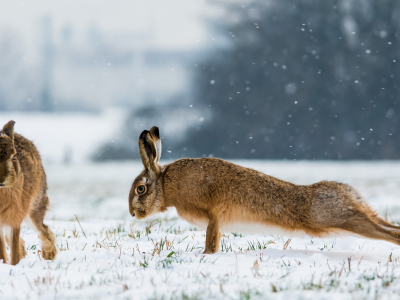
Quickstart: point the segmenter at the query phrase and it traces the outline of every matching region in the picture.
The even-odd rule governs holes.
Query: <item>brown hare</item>
[[[55,244],[55,236],[48,227],[43,222],[44,217],[49,204],[49,200],[46,194],[47,187],[46,178],[39,153],[33,143],[22,136],[18,134],[14,133],[14,121],[9,121],[0,132],[0,258],[5,264],[7,261],[7,255],[5,249],[3,230],[5,230],[8,242],[11,247],[11,264],[16,265],[22,258],[26,256],[23,239],[20,238],[20,226],[23,220],[34,230],[40,233],[40,238],[42,242],[42,256],[46,259],[55,259],[57,252]]]
[[[129,210],[131,215],[141,219],[154,213],[163,212],[169,207],[175,207],[181,217],[194,225],[206,227],[206,237],[205,254],[218,252],[221,232],[242,231],[249,228],[260,233],[271,232],[279,233],[286,232],[291,235],[301,233],[319,237],[332,233],[350,233],[373,239],[385,240],[400,245],[400,228],[389,223],[377,216],[356,190],[347,184],[329,181],[323,181],[309,185],[296,185],[264,174],[258,171],[240,166],[217,158],[181,159],[164,166],[158,165],[161,154],[161,143],[158,127],[153,127],[150,131],[144,130],[139,137],[139,151],[145,169],[134,181],[129,196]]]

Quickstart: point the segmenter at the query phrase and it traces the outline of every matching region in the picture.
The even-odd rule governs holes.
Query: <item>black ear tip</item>
[[[16,122],[12,120],[11,120],[5,124],[4,127],[14,126],[14,125]]]
[[[159,132],[159,128],[155,126],[154,127],[154,131],[153,131],[155,134],[158,139],[160,137]]]
[[[5,134],[12,138],[13,138],[14,132],[14,127],[15,121],[12,120],[8,122],[8,123],[3,126],[2,131]]]
[[[149,131],[145,130],[143,131],[141,132],[143,133],[141,133],[139,138],[144,138]]]

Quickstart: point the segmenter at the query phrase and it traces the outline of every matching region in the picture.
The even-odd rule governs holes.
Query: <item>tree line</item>
[[[292,159],[400,159],[399,118],[399,98],[400,50],[399,46],[400,2],[393,0],[364,0],[340,1],[330,0],[268,1],[257,0],[253,1],[222,1],[217,4],[224,10],[224,15],[209,21],[219,43],[198,60],[190,88],[195,106],[211,117],[190,128],[183,139],[170,148],[171,152],[167,157],[191,156],[195,157],[212,156],[227,158]]]

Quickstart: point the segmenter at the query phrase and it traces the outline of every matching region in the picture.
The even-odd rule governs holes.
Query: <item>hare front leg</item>
[[[18,227],[12,228],[11,239],[11,264],[14,265],[18,264],[21,258],[20,245],[20,226],[16,226]]]
[[[20,259],[25,258],[27,254],[26,250],[25,249],[25,244],[24,240],[20,237],[19,236],[20,252]],[[7,228],[9,229],[5,231],[5,240],[8,245],[11,246],[11,242],[10,241],[12,238],[12,232],[11,228]]]
[[[2,259],[4,264],[5,263],[6,263],[8,259],[5,248],[5,241],[4,236],[3,229],[0,225],[0,260]]]
[[[221,234],[219,231],[219,224],[218,220],[216,216],[210,215],[206,233],[206,246],[204,251],[203,254],[212,254],[218,252],[219,248],[219,244],[221,236]]]

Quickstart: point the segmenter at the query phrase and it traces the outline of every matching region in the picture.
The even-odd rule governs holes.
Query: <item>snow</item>
[[[45,164],[49,187],[49,195],[52,207],[47,216],[46,222],[56,234],[60,251],[55,261],[45,261],[38,256],[40,244],[36,234],[23,224],[22,231],[28,254],[17,266],[0,264],[0,299],[226,299],[263,299],[273,297],[277,299],[333,299],[376,298],[385,299],[396,298],[400,291],[400,247],[387,242],[351,237],[336,237],[317,239],[308,236],[301,238],[295,237],[288,243],[289,236],[232,233],[227,231],[223,237],[221,250],[213,255],[201,255],[204,249],[205,233],[179,218],[173,209],[145,220],[136,220],[128,214],[128,195],[132,181],[143,168],[139,162],[129,162],[94,164],[83,162],[69,165]],[[336,162],[234,161],[239,164],[257,169],[267,174],[300,184],[307,184],[325,179],[346,182],[358,189],[372,206],[391,221],[399,221],[400,215],[398,200],[400,196],[400,162]]]

